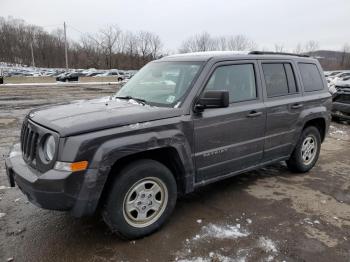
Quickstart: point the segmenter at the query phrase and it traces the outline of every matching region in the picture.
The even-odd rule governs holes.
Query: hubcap
[[[304,164],[307,165],[311,163],[314,159],[316,155],[317,149],[317,143],[315,137],[312,135],[308,135],[304,140],[302,144],[301,154]]]
[[[150,177],[141,180],[134,184],[129,190],[124,199],[123,208],[123,214],[125,219],[129,225],[140,228],[148,226],[157,221],[164,211],[166,207],[168,200],[168,192],[166,187],[164,183],[159,179],[155,177]]]

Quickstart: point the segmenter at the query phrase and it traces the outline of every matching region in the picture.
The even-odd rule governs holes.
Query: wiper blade
[[[130,96],[117,96],[113,98],[119,99],[130,100],[134,100],[144,105],[148,102],[147,101],[143,99],[139,98],[137,98]]]

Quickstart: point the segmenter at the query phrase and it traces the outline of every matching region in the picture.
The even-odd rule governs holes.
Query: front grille
[[[33,164],[37,161],[33,161],[36,159],[38,142],[39,138],[39,134],[28,124],[28,121],[24,121],[21,132],[21,147],[23,158],[26,162]]]

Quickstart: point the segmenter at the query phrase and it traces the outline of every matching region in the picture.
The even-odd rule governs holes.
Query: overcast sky
[[[309,40],[318,40],[321,49],[327,49],[340,50],[345,43],[350,43],[350,0],[238,0],[132,0],[55,0],[1,0],[0,7],[0,16],[11,16],[24,19],[28,23],[43,26],[50,31],[64,22],[83,32],[96,32],[108,24],[118,24],[121,29],[133,31],[146,30],[156,33],[161,37],[166,50],[176,51],[184,39],[192,35],[207,31],[213,36],[243,34],[254,40],[258,45],[260,49],[272,49],[275,43],[282,44],[287,48],[293,50],[298,43],[304,43]],[[68,37],[78,40],[80,33],[68,28]]]

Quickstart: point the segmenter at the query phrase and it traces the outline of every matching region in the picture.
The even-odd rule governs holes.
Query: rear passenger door
[[[275,160],[284,159],[290,154],[294,147],[294,135],[296,131],[299,116],[303,108],[302,95],[300,91],[300,84],[296,75],[296,65],[293,61],[283,60],[275,60],[269,61],[263,60],[259,62],[263,83],[264,99],[267,115],[266,124],[266,134],[264,146],[264,151],[263,162],[267,162]]]

